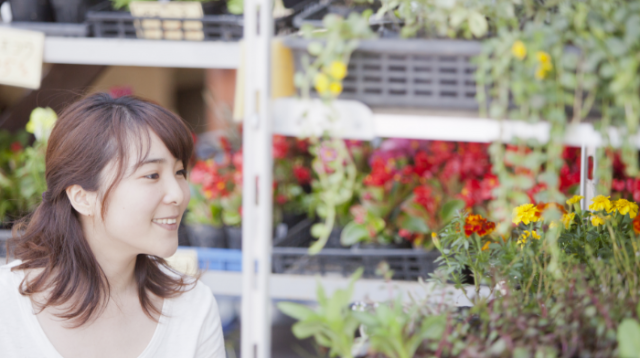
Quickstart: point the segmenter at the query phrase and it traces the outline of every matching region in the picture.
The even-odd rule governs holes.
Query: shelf
[[[521,121],[488,119],[479,117],[477,112],[396,108],[372,109],[358,101],[342,100],[335,101],[334,108],[340,119],[332,122],[327,120],[327,111],[319,100],[313,100],[306,102],[293,98],[282,98],[274,101],[273,110],[273,131],[277,134],[295,136],[308,135],[312,133],[317,135],[328,129],[345,138],[369,140],[378,137],[390,137],[433,140],[475,142],[488,143],[500,139],[508,143],[516,138],[537,140],[542,143],[549,141],[550,124],[546,122],[528,123]],[[582,123],[576,126],[568,126],[565,137],[565,144],[572,146],[580,146],[584,145],[599,146],[603,143],[601,136],[590,123]],[[612,127],[608,132],[613,146],[620,145],[620,133]],[[640,135],[633,140],[640,146]]]
[[[166,67],[199,68],[210,68],[233,69],[237,67],[240,62],[240,46],[238,42],[207,41],[199,42],[131,39],[46,37],[44,47],[44,63],[68,64],[99,65],[130,66]]]
[[[429,303],[437,304],[443,302],[457,306],[471,306],[471,302],[467,299],[462,291],[448,285],[445,289],[436,289],[433,284],[404,281],[392,281],[390,285],[382,280],[366,279],[360,279],[355,283],[352,301],[361,301],[370,300],[376,302],[381,302],[394,299],[400,294],[404,302],[410,302],[412,297],[416,299],[427,298]],[[327,295],[331,295],[336,289],[346,288],[349,282],[348,278],[327,276],[313,276],[278,274],[271,274],[269,284],[270,298],[275,300],[316,301],[316,292],[318,281],[323,286]],[[205,271],[200,279],[205,284],[212,289],[213,295],[242,296],[242,272],[214,271]],[[484,286],[481,290],[481,296],[489,296],[489,289]],[[467,287],[467,295],[473,296],[473,287]]]

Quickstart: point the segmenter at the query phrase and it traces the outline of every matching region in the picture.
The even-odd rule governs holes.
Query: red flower
[[[23,148],[21,144],[19,142],[15,141],[16,142],[11,143],[10,148],[10,150],[14,153],[20,152]]]
[[[309,143],[308,139],[296,139],[296,147],[299,152],[306,154],[308,151]]]
[[[400,229],[398,233],[399,236],[407,240],[410,240],[412,237],[413,236],[411,232],[405,229]]]
[[[634,218],[632,223],[633,225],[633,229],[636,234],[640,234],[640,215],[639,215]]]
[[[243,156],[242,151],[241,151],[234,153],[232,156],[232,163],[236,169],[241,171],[242,170],[243,162]]]
[[[276,200],[277,204],[282,205],[284,205],[288,200],[286,196],[282,194],[280,194],[276,196]]]
[[[432,191],[430,187],[424,186],[420,186],[413,189],[414,197],[414,201],[420,205],[428,212],[432,214],[438,209],[436,203],[432,197]]]
[[[489,234],[495,230],[495,223],[487,220],[480,215],[468,215],[465,221],[464,229],[465,231],[465,235],[469,236],[475,232],[481,237]]]
[[[476,205],[480,200],[480,196],[481,192],[480,191],[481,187],[480,183],[475,179],[470,179],[465,182],[462,190],[458,197],[465,201],[467,209]]]
[[[370,174],[365,177],[364,182],[365,185],[376,186],[384,186],[388,181],[393,180],[394,174],[387,164],[384,159],[380,158],[376,158],[372,165],[372,170]]]
[[[429,160],[428,154],[422,151],[418,151],[415,156],[414,159],[414,171],[417,175],[421,177],[424,176],[425,172],[431,171],[430,170],[432,166]]]
[[[285,137],[280,135],[274,135],[273,138],[273,157],[276,159],[285,159],[288,153],[289,149],[289,147]]]
[[[299,165],[295,165],[293,168],[293,173],[296,178],[296,179],[300,185],[305,185],[311,182],[311,173],[309,169]]]

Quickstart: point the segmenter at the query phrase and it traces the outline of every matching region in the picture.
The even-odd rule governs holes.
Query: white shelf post
[[[596,195],[596,185],[597,183],[595,174],[597,165],[596,158],[596,147],[592,145],[583,145],[581,148],[581,170],[580,191],[580,195],[584,197],[581,204],[581,210],[587,210],[590,202]],[[589,163],[591,160],[591,169]]]
[[[271,272],[272,230],[272,130],[270,94],[270,44],[273,33],[272,0],[245,0],[244,5],[244,89],[243,156],[243,223],[242,228],[243,240],[241,336],[241,358],[269,358],[271,349],[269,279]]]

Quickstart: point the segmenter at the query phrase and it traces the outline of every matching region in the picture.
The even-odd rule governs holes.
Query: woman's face
[[[153,255],[165,258],[174,254],[178,245],[178,228],[180,221],[190,199],[189,187],[186,178],[186,169],[181,161],[173,157],[162,141],[154,132],[150,131],[150,151],[142,165],[135,169],[135,164],[138,157],[137,148],[132,146],[126,173],[121,181],[113,189],[108,198],[108,207],[102,223],[96,227],[109,246],[119,253],[136,255],[141,254]],[[114,173],[113,166],[107,165],[105,173]],[[95,219],[100,220],[99,210]]]

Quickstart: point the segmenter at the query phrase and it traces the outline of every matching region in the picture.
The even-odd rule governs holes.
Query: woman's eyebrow
[[[154,164],[161,163],[159,164],[166,163],[167,161],[167,160],[163,158],[156,158],[152,159],[147,159],[141,162],[137,165],[138,168],[145,165],[150,164]]]

